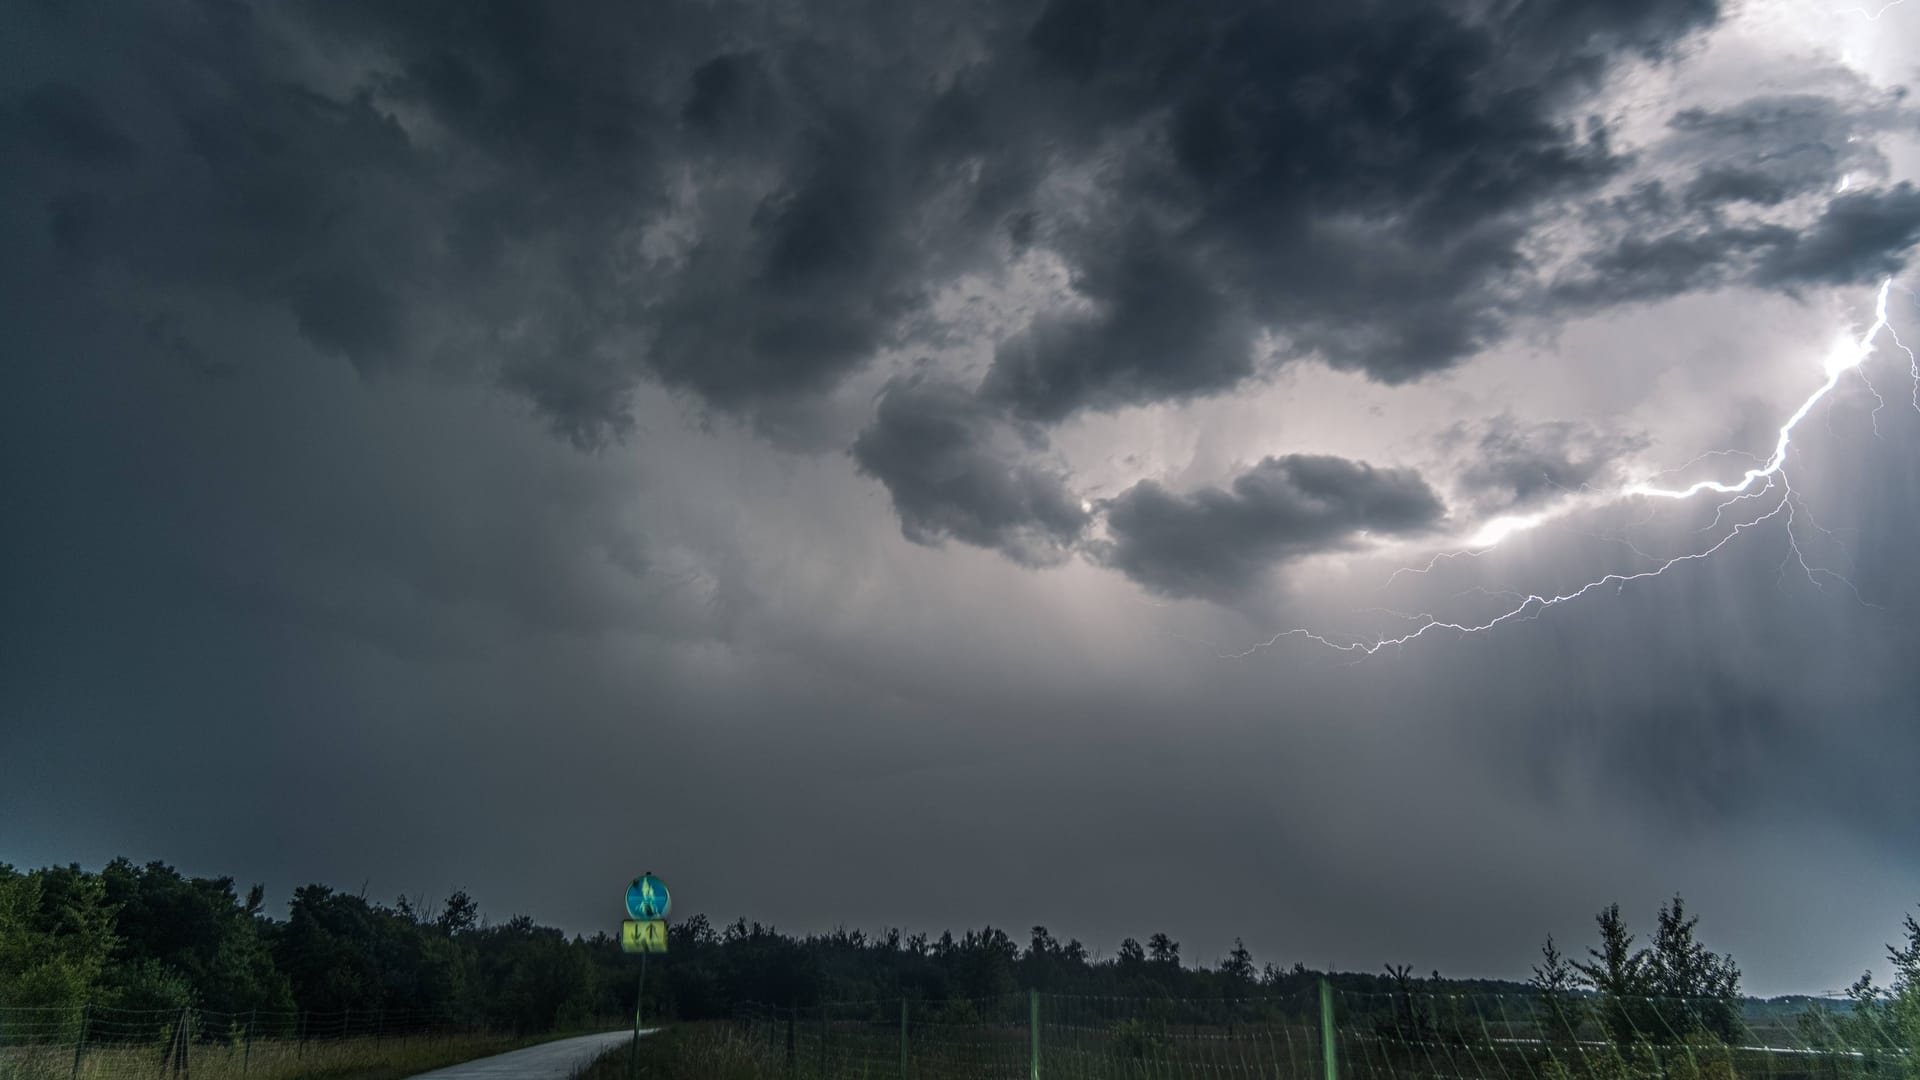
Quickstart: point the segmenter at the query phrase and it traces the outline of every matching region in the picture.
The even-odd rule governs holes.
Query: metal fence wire
[[[736,1010],[734,1021],[761,1074],[801,1080],[1080,1080],[1237,1077],[1340,1080],[1920,1080],[1920,1057],[1888,1010],[1815,1007],[1793,1016],[1716,1000],[1402,992],[1361,994],[1322,984],[1299,994],[1197,999],[1024,994],[938,1001],[887,999],[785,1008],[752,1002]]]

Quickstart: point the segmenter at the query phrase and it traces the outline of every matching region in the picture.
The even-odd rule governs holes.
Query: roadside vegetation
[[[831,1072],[834,1054],[897,1063],[904,1028],[928,1055],[941,1032],[967,1032],[980,1052],[1023,1059],[1030,1007],[1054,1030],[1040,1055],[1078,1065],[1112,1056],[1203,1070],[1215,1064],[1179,1056],[1239,1046],[1254,1030],[1275,1045],[1259,1053],[1311,1065],[1323,992],[1332,994],[1348,1050],[1415,1048],[1438,1059],[1469,1052],[1542,1080],[1568,1075],[1671,1076],[1681,1067],[1741,1075],[1760,1066],[1741,1047],[1789,1048],[1764,1060],[1778,1080],[1818,1058],[1822,1076],[1920,1077],[1920,922],[1909,916],[1888,953],[1894,980],[1884,988],[1863,975],[1843,997],[1755,1000],[1740,993],[1740,967],[1697,936],[1698,919],[1676,896],[1638,937],[1617,905],[1599,912],[1593,944],[1566,950],[1549,939],[1529,981],[1455,979],[1391,964],[1378,973],[1327,972],[1260,962],[1240,944],[1215,961],[1195,963],[1167,933],[1124,939],[1110,957],[1034,926],[1021,942],[997,927],[938,934],[844,930],[796,937],[742,918],[718,927],[700,913],[673,921],[667,954],[650,967],[641,1008],[670,1029],[646,1043],[650,1075],[747,1075],[753,1067]],[[315,884],[295,890],[283,916],[267,912],[262,889],[118,859],[94,873],[71,865],[23,872],[0,864],[0,1076],[22,1075],[25,1061],[66,1076],[114,1074],[123,1056],[151,1071],[187,1054],[200,1076],[270,1077],[403,1075],[563,1031],[607,1030],[631,1023],[640,966],[609,933],[571,936],[521,915],[493,923],[467,894],[385,902]],[[1359,1060],[1343,1076],[1362,1077],[1370,1066]]]
[[[676,1025],[654,1032],[639,1042],[639,1060],[632,1065],[634,1074],[653,1080],[768,1080],[781,1074],[763,1048],[749,1042],[748,1037],[737,1024],[711,1021]],[[577,1080],[628,1080],[632,1050],[630,1045],[622,1045],[603,1054],[577,1076]]]
[[[565,1034],[537,1036],[476,1032],[451,1032],[381,1039],[363,1038],[312,1041],[304,1045],[291,1041],[261,1041],[251,1045],[209,1043],[192,1046],[186,1073],[200,1080],[400,1080],[443,1067],[507,1052]],[[17,1046],[0,1052],[0,1076],[8,1080],[104,1080],[117,1077],[174,1075],[166,1043],[133,1045],[113,1044],[89,1048],[77,1057],[71,1044]]]

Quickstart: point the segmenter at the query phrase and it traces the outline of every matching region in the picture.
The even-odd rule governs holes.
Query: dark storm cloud
[[[1227,602],[1255,585],[1279,563],[1308,554],[1352,546],[1363,534],[1412,535],[1438,526],[1447,513],[1438,496],[1416,472],[1406,469],[1384,469],[1334,456],[1292,455],[1265,459],[1234,479],[1228,489],[1208,488],[1185,494],[1172,493],[1153,481],[1143,481],[1104,504],[1111,540],[1099,550],[1103,560],[1149,589],[1170,596],[1196,596]]]
[[[1523,266],[1517,247],[1531,219],[1554,200],[1596,186],[1620,167],[1601,133],[1560,114],[1572,94],[1598,76],[1617,51],[1656,50],[1714,15],[1713,5],[1532,6],[1480,21],[1418,5],[1237,7],[1201,15],[1146,5],[1057,0],[1040,16],[1027,39],[1040,71],[1029,94],[1082,130],[1104,136],[1111,184],[1097,193],[1125,213],[1097,204],[1084,221],[1056,222],[1053,237],[1095,313],[1042,322],[997,352],[987,390],[1039,419],[1226,389],[1252,372],[1250,331],[1266,326],[1287,348],[1394,383],[1449,366],[1501,337]],[[1142,227],[1141,207],[1166,224]]]
[[[1665,150],[1698,170],[1685,186],[1686,202],[1699,208],[1744,203],[1773,206],[1799,196],[1832,191],[1846,171],[1884,169],[1885,161],[1871,137],[1912,119],[1899,93],[1880,101],[1853,102],[1812,94],[1756,97],[1722,109],[1688,108],[1680,111],[1669,121],[1669,143]]]
[[[1551,286],[1551,297],[1577,308],[1662,299],[1733,284],[1788,290],[1811,284],[1855,284],[1899,271],[1919,237],[1918,202],[1909,183],[1833,194],[1844,177],[1884,175],[1888,163],[1877,147],[1877,137],[1915,122],[1903,91],[1876,97],[1863,93],[1860,102],[1808,94],[1758,97],[1724,109],[1684,108],[1669,123],[1668,137],[1653,153],[1682,171],[1676,189],[1657,179],[1642,182],[1630,193],[1589,207],[1587,216],[1601,235],[1616,237],[1582,256],[1578,266]]]
[[[1831,201],[1810,229],[1776,245],[1755,269],[1754,280],[1769,285],[1825,284],[1831,285],[1859,284],[1900,272],[1905,264],[1907,254],[1920,240],[1920,190],[1905,181],[1891,189],[1843,194]]]
[[[1067,487],[1063,474],[1028,460],[1045,439],[1036,432],[1016,433],[994,407],[959,387],[927,378],[891,382],[882,395],[875,420],[857,438],[851,451],[861,470],[881,481],[889,491],[905,537],[917,543],[934,545],[949,537],[978,546],[997,549],[1019,562],[1036,565],[1059,561],[1084,530],[1090,517]]]
[[[55,82],[38,85],[21,96],[18,109],[28,144],[87,166],[116,166],[128,164],[137,156],[137,147],[113,123],[86,92],[68,84]]]
[[[786,403],[830,391],[882,350],[941,333],[929,301],[963,273],[998,273],[1010,254],[1041,248],[1066,261],[1075,298],[995,341],[983,396],[1031,421],[1218,393],[1260,372],[1270,347],[1396,383],[1447,367],[1502,339],[1532,290],[1522,245],[1534,225],[1618,175],[1626,164],[1581,102],[1621,58],[1659,56],[1718,16],[1714,3],[1534,4],[1476,12],[1415,4],[1229,5],[1196,12],[1113,0],[1058,0],[1035,14],[985,4],[943,21],[858,5],[792,27],[707,7],[317,4],[263,13],[245,7],[157,8],[124,22],[89,22],[40,9],[20,32],[104,63],[26,82],[11,95],[9,138],[34,156],[47,227],[76,259],[130,268],[137,280],[285,310],[312,345],[371,373],[421,358],[496,380],[531,401],[557,430],[584,447],[630,431],[634,387],[655,378],[725,412],[791,419]],[[1800,96],[1682,113],[1673,124],[1698,170],[1673,202],[1700,215],[1599,251],[1558,294],[1582,305],[1666,295],[1747,276],[1770,287],[1857,279],[1900,259],[1913,210],[1902,192],[1841,197],[1805,236],[1711,216],[1727,205],[1770,206],[1818,190],[1849,165],[1874,165],[1869,133],[1901,108]]]
[[[1000,346],[981,391],[986,397],[1009,404],[1021,415],[1040,420],[1059,420],[1079,408],[1098,408],[1179,399],[1232,386],[1255,370],[1246,320],[1231,316],[1232,303],[1189,261],[1144,223],[1110,239],[1115,249],[1095,255],[1083,251],[1089,265],[1076,283],[1078,293],[1100,306],[1097,314],[1082,316],[1042,315],[1035,325]]]
[[[93,85],[39,84],[14,98],[11,129],[47,166],[50,226],[75,253],[117,259],[147,283],[199,287],[207,299],[281,305],[315,346],[370,372],[422,354],[524,391],[574,441],[588,445],[622,429],[632,386],[647,374],[741,412],[763,399],[816,392],[857,367],[921,299],[916,232],[903,219],[917,190],[881,165],[900,145],[912,108],[863,98],[862,72],[910,57],[793,46],[781,61],[776,116],[769,74],[753,61],[715,54],[730,24],[702,7],[649,9],[456,4],[414,7],[318,4],[295,10],[153,8],[134,20],[86,21],[41,11],[36,30],[57,48],[101,57]],[[690,251],[651,252],[648,230],[663,226],[693,234]],[[670,221],[669,190],[691,176],[697,203]],[[82,188],[52,166],[88,169]]]
[[[342,268],[309,275],[292,284],[288,301],[301,333],[318,348],[343,355],[362,371],[372,370],[391,362],[401,346],[401,314],[397,298],[380,286],[377,275],[362,269]]]
[[[1772,223],[1726,224],[1715,222],[1683,226],[1652,238],[1625,238],[1554,287],[1554,296],[1573,306],[1603,306],[1640,300],[1662,299],[1733,283],[1789,290],[1799,286],[1861,284],[1899,273],[1920,238],[1920,191],[1905,181],[1889,189],[1851,192],[1834,197],[1808,227],[1800,231]]]
[[[1737,279],[1754,261],[1756,256],[1790,242],[1793,234],[1783,226],[1763,225],[1737,227],[1680,229],[1650,238],[1629,237],[1588,261],[1580,270],[1553,286],[1554,299],[1571,307],[1602,307],[1636,301],[1668,299],[1694,291],[1713,288]]]
[[[1479,429],[1477,435],[1465,425],[1455,426],[1442,441],[1453,452],[1464,450],[1469,463],[1458,475],[1458,483],[1484,511],[1530,508],[1614,476],[1619,458],[1647,445],[1643,437],[1606,433],[1587,425],[1565,421],[1525,422],[1503,415]]]
[[[896,148],[864,118],[848,115],[811,134],[795,149],[784,184],[750,206],[746,229],[728,241],[706,238],[690,255],[669,296],[656,312],[658,324],[650,361],[663,379],[695,389],[709,402],[726,405],[826,390],[864,363],[927,298],[920,284],[922,254],[915,245],[899,180],[889,174],[905,165],[893,158]]]
[[[1502,336],[1524,270],[1517,245],[1542,211],[1614,174],[1621,161],[1577,114],[1578,99],[1622,56],[1657,55],[1717,15],[1713,3],[1537,4],[1482,14],[1401,3],[1212,8],[1203,13],[1103,0],[1063,0],[1040,11],[981,3],[931,19],[888,5],[820,9],[805,26],[709,6],[313,4],[261,12],[243,6],[157,7],[125,21],[86,21],[43,8],[21,19],[20,35],[101,62],[16,89],[10,126],[46,163],[48,225],[75,255],[129,266],[141,280],[284,309],[316,347],[371,373],[419,356],[495,379],[528,397],[562,434],[585,446],[626,431],[636,382],[653,378],[748,417],[832,389],[877,353],[930,332],[929,299],[963,272],[997,270],[1009,252],[1045,247],[1067,261],[1085,310],[1048,311],[998,344],[987,395],[1034,420],[1217,392],[1254,374],[1263,329],[1284,347],[1395,382],[1452,364]],[[1078,172],[1090,189],[1064,207],[1049,178]]]

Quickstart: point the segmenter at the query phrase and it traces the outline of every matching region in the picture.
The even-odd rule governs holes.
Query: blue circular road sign
[[[648,873],[635,878],[628,888],[625,897],[626,908],[631,918],[638,920],[651,920],[665,918],[670,908],[670,895],[664,882]]]

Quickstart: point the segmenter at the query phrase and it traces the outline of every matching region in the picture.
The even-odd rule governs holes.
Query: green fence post
[[[900,1004],[900,1074],[901,1080],[907,1080],[909,1069],[908,1018],[908,1001],[902,997]]]
[[[90,1003],[83,1004],[82,1015],[78,1037],[76,1043],[72,1072],[74,1078],[78,1077],[81,1066],[83,1053],[88,1031],[90,1015]]]
[[[190,1068],[189,1055],[192,1023],[191,1006],[183,1006],[181,1014],[180,1033],[180,1049],[176,1067],[177,1074],[184,1078],[190,1076]]]
[[[1030,1031],[1030,1080],[1040,1080],[1041,1073],[1040,1054],[1039,1001],[1037,989],[1029,989],[1030,1005],[1029,1025]]]
[[[1337,1064],[1333,1004],[1330,982],[1323,976],[1320,982],[1321,1028],[1323,1055],[1324,1080],[1337,1080]]]

